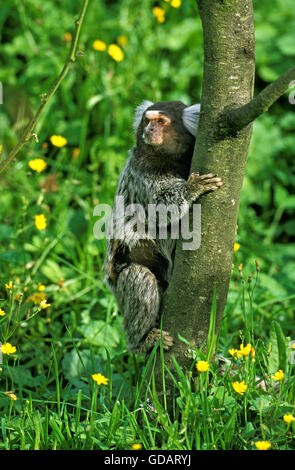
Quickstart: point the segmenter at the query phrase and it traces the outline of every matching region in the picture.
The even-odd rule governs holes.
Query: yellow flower
[[[105,51],[106,49],[106,43],[103,41],[99,40],[95,40],[93,43],[93,49],[97,51]]]
[[[16,347],[11,345],[11,344],[7,342],[8,343],[3,344],[1,348],[3,354],[5,354],[9,355],[14,353],[15,351],[16,353]]]
[[[180,1],[182,0],[171,0],[171,6],[175,8],[179,8],[180,7],[182,2]]]
[[[45,214],[35,215],[35,225],[38,230],[40,230],[40,231],[45,229],[47,225],[46,218],[44,215]]]
[[[206,361],[199,361],[196,363],[196,367],[199,372],[203,372],[208,371],[209,367],[209,363]]]
[[[138,443],[134,443],[133,445],[132,443],[132,449],[135,450],[140,450],[142,448],[142,444]]]
[[[238,351],[237,349],[231,348],[233,349],[229,349],[228,351],[231,355],[233,357],[236,359],[237,359],[236,355]]]
[[[163,8],[155,6],[152,10],[155,17],[157,18],[158,22],[163,23],[165,20],[165,10]]]
[[[104,384],[104,385],[108,385],[108,379],[101,374],[99,373],[95,374],[94,374],[91,376],[95,382],[99,385]]]
[[[9,283],[5,284],[6,289],[11,290],[13,286],[12,281],[9,281]]]
[[[295,417],[291,414],[285,414],[283,417],[284,422],[288,424],[295,420]]]
[[[295,342],[293,342],[292,347],[292,349],[295,349]]]
[[[235,359],[241,358],[242,356],[242,354],[240,350],[236,349],[229,349],[228,351],[234,358]]]
[[[3,149],[3,145],[0,144],[0,153],[1,153]]]
[[[127,36],[121,35],[117,37],[117,43],[122,47],[126,46],[128,43],[128,38],[126,37]]]
[[[282,370],[277,371],[273,376],[270,376],[275,380],[280,381],[284,379],[284,374]]]
[[[243,395],[247,389],[248,387],[245,383],[244,381],[240,382],[236,382],[238,381],[232,383],[232,386],[237,393],[241,395]]]
[[[117,62],[119,62],[123,60],[124,58],[124,54],[122,50],[118,45],[114,44],[110,44],[108,48],[108,54]]]
[[[5,311],[1,308],[0,309],[0,316],[5,316],[6,315]]]
[[[35,305],[39,304],[46,299],[46,294],[42,292],[38,292],[36,293],[35,293],[30,297],[26,300],[29,301],[33,301]]]
[[[259,441],[255,442],[255,445],[258,450],[267,450],[271,447],[271,443],[268,441]]]
[[[53,145],[60,148],[66,145],[67,145],[67,139],[60,135],[52,135],[50,138],[50,140],[52,144]]]
[[[240,346],[240,351],[239,351],[242,356],[246,356],[250,354],[252,347],[252,346],[250,343],[248,344],[244,347],[242,343]]]
[[[39,282],[38,285],[38,291],[40,291],[40,292],[46,289],[46,286]]]
[[[50,307],[51,304],[47,303],[46,299],[45,299],[41,301],[39,305],[41,309],[46,309],[44,308]]]
[[[41,172],[46,168],[47,164],[43,159],[39,158],[33,160],[30,160],[28,163],[29,167],[33,170],[39,173],[40,172]]]
[[[240,349],[229,349],[228,352],[236,359],[249,355],[252,351],[253,350],[254,352],[254,349],[250,343],[249,343],[245,346],[244,347],[242,343],[240,346]],[[253,354],[252,357],[254,357]]]
[[[238,251],[240,248],[240,244],[238,243],[234,243],[234,252]]]
[[[71,42],[72,38],[72,34],[70,32],[66,32],[63,36],[63,39],[67,42]]]
[[[10,396],[8,397],[15,401],[17,400],[17,396],[11,391],[6,391],[8,392],[3,392],[8,396]]]

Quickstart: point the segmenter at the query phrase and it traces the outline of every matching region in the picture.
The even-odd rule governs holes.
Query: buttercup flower
[[[237,393],[241,395],[243,395],[247,389],[248,387],[245,383],[244,381],[240,382],[236,382],[238,381],[232,383],[232,386]]]
[[[105,51],[106,49],[106,43],[103,41],[99,40],[95,40],[93,43],[93,49],[97,51]]]
[[[122,47],[123,47],[128,44],[128,39],[125,35],[121,35],[117,37],[117,43]]]
[[[238,243],[234,243],[234,252],[238,251],[240,248],[240,244]]]
[[[60,148],[66,145],[67,145],[67,139],[60,135],[52,135],[50,138],[50,140],[52,144],[53,145]]]
[[[7,342],[8,343],[3,344],[1,348],[2,353],[5,354],[9,355],[14,353],[15,351],[16,353],[16,347],[11,345],[11,344]]]
[[[35,215],[35,225],[38,230],[40,230],[40,231],[45,229],[47,225],[46,217],[43,215],[45,214]]]
[[[159,7],[155,6],[157,7],[152,8],[154,9],[152,10],[154,15],[157,19],[159,23],[163,23],[165,20],[165,10],[163,8]]]
[[[254,352],[254,349],[250,343],[248,343],[245,347],[242,343],[240,346],[240,349],[229,349],[228,352],[236,359],[249,355],[252,351],[253,350]],[[253,355],[252,357],[254,357]]]
[[[35,305],[39,304],[46,299],[46,294],[42,292],[37,292],[32,295],[32,296],[27,299],[27,301],[33,301]]]
[[[5,311],[1,308],[0,309],[0,316],[5,316],[6,315]]]
[[[13,286],[13,285],[12,281],[8,281],[10,282],[5,284],[6,289],[11,290]]]
[[[45,299],[41,301],[39,305],[41,309],[46,309],[44,308],[50,307],[51,304],[47,303],[46,299]]]
[[[252,346],[250,343],[248,344],[244,347],[242,343],[240,346],[240,353],[242,356],[246,356],[250,354],[252,347]]]
[[[47,164],[43,159],[39,158],[36,159],[32,160],[31,159],[28,163],[29,167],[33,170],[39,173],[43,171],[46,168]]]
[[[99,385],[104,384],[104,385],[108,385],[108,379],[101,374],[99,373],[95,374],[94,374],[91,376],[94,381]]]
[[[171,0],[171,3],[170,3],[172,7],[177,8],[179,8],[181,5],[182,1],[180,0]]]
[[[291,414],[285,414],[283,417],[284,422],[288,424],[295,420],[295,417]]]
[[[110,44],[108,48],[108,54],[117,62],[119,62],[123,60],[124,58],[124,54],[122,50],[118,45],[114,44]]]
[[[284,379],[284,374],[282,370],[277,371],[273,376],[270,376],[275,380],[280,381]]]
[[[132,443],[132,449],[135,450],[140,450],[142,448],[142,444],[138,443],[134,443],[133,445]]]
[[[8,396],[10,396],[8,397],[15,401],[17,400],[17,396],[11,391],[6,391],[8,392],[3,392]]]
[[[271,447],[271,443],[268,441],[259,441],[255,442],[255,445],[258,450],[267,450]]]
[[[199,361],[196,363],[196,367],[199,372],[204,372],[208,371],[209,367],[209,363],[206,361]]]
[[[38,285],[38,291],[41,292],[46,289],[46,286],[39,282]]]
[[[237,355],[239,351],[237,349],[231,348],[233,349],[229,349],[228,351],[231,355],[233,357],[236,359],[237,359]]]
[[[1,153],[3,149],[3,145],[0,144],[0,153]]]

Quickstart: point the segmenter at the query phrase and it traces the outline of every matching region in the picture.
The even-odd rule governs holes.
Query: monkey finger
[[[203,179],[213,178],[217,176],[216,174],[210,173],[208,174],[199,176],[199,180],[205,180]]]

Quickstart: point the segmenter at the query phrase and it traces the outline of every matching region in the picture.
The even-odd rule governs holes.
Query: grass
[[[47,338],[46,343],[51,346],[51,352],[43,359],[41,345],[30,359],[22,360],[26,353],[24,347],[10,355],[3,355],[0,403],[2,410],[1,425],[2,439],[0,449],[88,449],[132,449],[132,444],[139,443],[143,449],[182,450],[228,449],[253,450],[257,441],[270,441],[272,449],[294,449],[295,420],[288,425],[284,420],[285,415],[294,414],[295,386],[291,345],[277,322],[272,322],[269,342],[254,339],[253,329],[244,328],[239,341],[245,345],[251,339],[253,348],[237,358],[225,351],[216,355],[207,372],[198,372],[195,366],[198,361],[204,361],[208,359],[200,350],[192,349],[194,360],[191,370],[183,372],[175,360],[173,373],[167,370],[175,385],[175,396],[172,413],[168,413],[165,400],[162,404],[158,399],[152,373],[146,390],[146,382],[150,368],[154,366],[157,346],[153,351],[145,365],[138,357],[131,357],[121,350],[122,357],[111,357],[108,348],[100,349],[101,358],[96,348],[73,337],[71,329],[67,327],[65,336]],[[10,308],[2,319],[6,334],[4,340],[14,341],[18,328],[24,328],[23,322],[37,322],[42,310],[37,306],[30,318],[23,319],[20,315],[22,300],[17,300],[17,288],[6,289]],[[244,317],[250,319],[255,312],[254,301],[255,282],[248,290],[249,303],[243,302]],[[108,380],[107,384],[96,385],[90,374],[101,372]],[[243,381],[248,386],[243,394],[234,390],[233,383]],[[275,380],[277,370],[284,370],[284,379]],[[29,371],[39,369],[39,373],[34,376]],[[166,367],[160,354],[163,371]],[[241,291],[246,286],[241,282]],[[215,309],[213,304],[212,324]],[[143,390],[149,393],[147,399]],[[163,373],[163,390],[165,381]]]
[[[192,349],[192,368],[184,374],[175,362],[171,378],[176,388],[172,414],[168,415],[165,402],[161,403],[155,394],[152,374],[149,383],[149,402],[144,396],[149,366],[153,366],[156,350],[148,359],[128,353],[120,315],[115,300],[103,282],[102,269],[106,241],[96,239],[92,231],[96,220],[93,210],[98,203],[112,203],[119,174],[126,160],[128,149],[133,145],[132,126],[133,109],[144,99],[157,100],[181,99],[188,104],[200,101],[203,51],[201,25],[193,2],[183,2],[179,9],[161,1],[166,11],[164,23],[159,23],[152,13],[150,1],[123,0],[119,2],[90,2],[79,48],[85,52],[71,69],[37,127],[39,142],[30,142],[0,180],[0,308],[6,313],[0,317],[0,341],[16,347],[16,353],[3,354],[0,375],[0,449],[131,449],[136,442],[144,449],[256,449],[255,442],[265,440],[271,442],[271,449],[294,449],[294,421],[287,425],[283,415],[295,415],[294,356],[290,343],[294,338],[294,170],[294,110],[283,99],[255,123],[240,208],[237,238],[241,248],[234,253],[234,263],[226,309],[217,340],[215,355],[208,372],[198,373],[194,363],[209,360],[201,351]],[[1,157],[6,157],[40,103],[40,98],[58,74],[68,54],[69,43],[65,32],[73,34],[73,20],[81,5],[79,1],[67,2],[28,0],[25,10],[21,2],[13,0],[0,13],[1,52],[4,66],[0,71],[0,80],[4,85],[4,102],[0,109],[0,133]],[[257,90],[293,64],[288,43],[294,15],[285,0],[279,0],[273,5],[264,0],[255,5],[257,46]],[[117,43],[122,34],[128,42],[122,47],[125,59],[118,63],[107,53],[93,50],[93,42],[98,39],[108,44]],[[254,347],[255,354],[234,359],[227,350],[249,344]],[[29,167],[28,161],[41,157],[48,165],[40,174]],[[67,138],[67,145],[59,149],[50,140],[54,133]],[[214,302],[208,348],[213,351],[216,339],[214,332]],[[47,227],[40,231],[35,224],[35,215],[46,216]],[[248,388],[242,396],[234,390],[232,383],[244,381]],[[108,379],[108,385],[97,385],[91,376],[98,372]],[[284,370],[284,379],[279,382],[271,377],[279,370]],[[39,303],[43,295],[50,306],[41,310]],[[273,40],[275,30],[280,41]],[[162,360],[162,376],[166,370]],[[12,289],[5,287],[11,280]]]

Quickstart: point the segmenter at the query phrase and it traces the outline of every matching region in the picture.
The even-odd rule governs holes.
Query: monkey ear
[[[196,137],[199,118],[200,112],[200,104],[196,104],[191,106],[186,107],[183,111],[182,120],[183,118],[183,123],[186,129],[195,137]]]
[[[136,107],[134,117],[133,123],[133,127],[135,134],[136,134],[138,127],[140,124],[143,114],[146,110],[147,109],[154,104],[153,102],[146,100]]]

